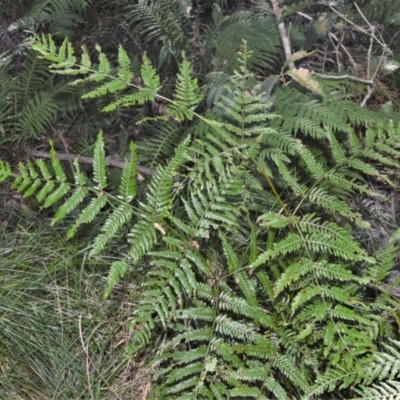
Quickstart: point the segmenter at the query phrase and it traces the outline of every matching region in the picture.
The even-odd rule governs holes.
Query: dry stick
[[[93,165],[93,158],[74,154],[55,153],[55,157],[59,160],[73,162],[71,161],[77,160],[79,163]],[[125,162],[118,160],[111,156],[105,157],[105,165],[122,169],[125,167]],[[147,175],[153,175],[157,172],[153,169],[147,168],[148,167],[138,166],[138,180],[144,180],[144,177],[140,174]],[[49,152],[40,151],[34,150],[29,154],[34,157],[50,159],[51,157]]]
[[[360,105],[365,108],[366,103],[373,93],[374,81],[378,72],[384,56],[386,52],[387,46],[379,32],[375,28],[368,20],[362,12],[356,3],[354,1],[354,5],[360,15],[366,23],[370,29],[367,30],[356,24],[347,18],[342,13],[338,12],[335,8],[328,4],[332,12],[334,12],[340,18],[346,22],[350,25],[354,27],[354,29],[367,35],[370,37],[370,45],[368,50],[367,59],[367,79],[366,80],[354,77],[344,75],[341,78],[345,77],[352,80],[368,84],[367,93]],[[379,64],[371,78],[371,70],[370,66],[372,55],[372,49],[374,41],[383,47],[383,52],[380,58]],[[355,67],[354,61],[345,47],[341,44],[342,49],[345,51],[353,65]],[[332,78],[334,77],[328,78],[329,79],[338,79],[338,77]]]
[[[357,65],[353,58],[351,54],[343,44],[342,42],[340,45],[340,46],[346,54],[349,60],[353,67],[355,73],[357,73],[358,69]]]
[[[334,50],[338,72],[341,72],[341,64],[339,54],[340,56],[339,50],[339,46],[340,48],[343,37],[339,40],[334,34],[330,32],[328,35],[330,41],[335,50]],[[335,39],[336,43],[334,41]]]
[[[326,75],[315,72],[313,74],[320,77],[332,80],[336,80],[347,79],[371,85],[375,84],[374,83],[372,80],[368,80],[351,75],[347,74],[342,75],[338,76],[330,75]]]
[[[52,128],[54,133],[56,133],[60,138],[63,144],[67,155],[69,155],[68,147],[65,141],[64,136],[61,130],[57,130],[53,128]],[[69,161],[71,169],[72,171],[73,169],[73,165],[71,160]]]
[[[365,34],[371,37],[372,36],[382,47],[386,47],[386,45],[383,40],[380,39],[382,38],[377,38],[375,34],[368,31],[347,18],[346,16],[330,5],[328,3],[328,5],[332,12],[333,12],[341,19],[346,22],[350,25],[354,27],[355,30]],[[362,17],[366,20],[365,16],[361,13],[361,11],[357,5],[358,4],[354,3],[355,6],[359,12]],[[371,27],[372,26],[368,21],[368,25]]]
[[[271,5],[272,5],[275,16],[278,22],[278,28],[281,39],[285,54],[286,60],[290,60],[290,59],[292,55],[290,41],[288,34],[287,34],[285,26],[283,21],[279,22],[281,20],[282,14],[282,9],[280,5],[278,0],[270,0]],[[296,68],[294,62],[290,62],[289,65],[290,70],[295,70]]]
[[[357,10],[369,27],[371,33],[370,40],[370,45],[368,50],[367,61],[367,78],[373,80],[375,79],[378,73],[387,50],[387,46],[382,37],[380,33],[368,20],[362,12],[356,3],[354,4]],[[379,62],[376,68],[372,78],[371,77],[371,66],[372,52],[374,41],[376,41],[381,44],[382,48],[383,48],[381,58],[380,56]],[[361,106],[364,107],[371,96],[373,92],[373,88],[370,86],[368,86],[368,92],[362,101]],[[379,34],[380,38],[378,39],[375,33]]]

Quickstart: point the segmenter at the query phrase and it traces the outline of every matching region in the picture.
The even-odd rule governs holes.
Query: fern
[[[250,69],[252,53],[243,41],[236,72],[229,79],[229,84],[215,98],[216,104],[202,116],[195,111],[202,99],[188,61],[184,59],[178,74],[174,100],[167,100],[167,115],[144,122],[167,136],[164,140],[177,149],[167,164],[160,165],[139,200],[136,182],[137,165],[136,146],[130,145],[131,155],[123,170],[117,193],[109,193],[103,138],[99,135],[94,148],[93,185],[88,184],[75,161],[72,184],[52,149],[50,168],[41,160],[20,165],[16,174],[6,162],[0,162],[0,180],[13,179],[13,186],[25,195],[36,196],[45,206],[57,207],[55,223],[74,211],[76,218],[68,233],[73,236],[80,225],[94,221],[108,208],[106,219],[93,241],[92,255],[98,254],[126,225],[130,250],[111,265],[105,293],[106,298],[118,282],[144,258],[150,267],[146,272],[141,301],[134,313],[130,351],[135,358],[146,352],[157,380],[151,394],[155,398],[178,399],[235,398],[326,398],[379,395],[395,397],[397,388],[398,358],[396,329],[398,300],[370,291],[380,285],[394,265],[398,232],[393,237],[388,247],[377,252],[368,252],[356,238],[354,231],[368,228],[358,211],[348,200],[354,193],[369,193],[365,178],[374,179],[386,168],[398,169],[399,126],[381,120],[379,113],[361,113],[357,118],[354,107],[343,107],[329,98],[313,99],[292,89],[277,90],[274,114],[269,109],[264,92]],[[120,48],[116,69],[99,48],[99,62],[94,66],[86,53],[78,62],[68,41],[58,49],[51,37],[41,37],[33,47],[53,63],[52,72],[79,76],[75,83],[92,82],[90,96],[101,97],[111,92],[120,97],[110,107],[131,106],[159,98],[160,79],[145,56],[141,70],[143,85],[131,86],[132,75],[126,53]],[[354,124],[369,125],[365,132],[357,131]],[[61,207],[56,203],[69,195]],[[385,173],[386,183],[392,183]]]
[[[360,216],[336,195],[341,182],[349,182],[349,169],[357,170],[356,159],[361,161],[381,141],[374,137],[366,148],[361,145],[350,149],[340,144],[331,133],[344,129],[351,134],[348,124],[340,124],[315,102],[315,109],[321,110],[328,126],[321,129],[321,135],[312,135],[313,139],[332,141],[337,164],[333,169],[322,163],[295,138],[290,147],[275,147],[274,131],[256,125],[272,117],[260,113],[259,97],[246,96],[248,77],[244,63],[242,72],[231,87],[237,88],[232,97],[221,96],[221,102],[216,111],[216,123],[200,123],[191,156],[196,162],[190,174],[193,184],[189,199],[182,199],[186,215],[181,210],[172,220],[186,240],[164,237],[174,253],[151,253],[157,266],[156,279],[147,281],[142,305],[137,312],[132,351],[137,352],[151,342],[153,333],[159,325],[176,331],[176,336],[165,343],[160,350],[162,354],[154,358],[155,365],[162,364],[159,370],[160,386],[155,391],[166,398],[186,398],[185,393],[194,393],[195,398],[238,396],[266,398],[272,393],[276,398],[299,397],[312,387],[309,360],[313,360],[314,372],[323,367],[312,354],[315,345],[323,343],[320,355],[338,372],[343,364],[346,372],[336,375],[344,380],[343,389],[359,381],[362,366],[370,362],[378,335],[375,317],[363,308],[360,295],[372,278],[359,276],[352,271],[354,264],[376,262],[354,239],[351,231],[333,222],[321,222],[312,212],[296,218],[300,210],[304,212],[313,205],[322,209],[327,215],[340,214],[348,221],[362,225]],[[251,204],[244,205],[246,183],[243,171],[256,172],[260,170],[265,177],[276,200],[288,214],[284,217],[271,210],[259,218],[260,225],[269,229],[286,228],[292,231],[276,240],[265,252],[254,251],[250,262],[238,255],[241,233],[245,226],[242,219],[226,220],[221,213],[226,207],[221,205],[216,221],[207,220],[207,199],[213,199],[206,182],[214,182],[212,186],[242,188],[230,192],[228,197],[217,196],[228,204],[240,204],[237,211],[251,213]],[[279,171],[286,167],[287,185],[299,198],[299,205],[288,208],[278,194],[269,173],[277,167]],[[196,258],[190,257],[191,283],[185,286],[173,277],[179,275],[185,255],[175,251],[189,247],[200,255]],[[216,241],[216,229],[228,264],[224,266],[221,257],[210,252],[205,263],[199,252],[209,239]],[[295,177],[285,153],[288,149],[300,159]],[[366,189],[360,179],[347,185],[347,190]],[[374,175],[374,169],[364,169],[364,173]],[[320,391],[334,389],[336,382]],[[210,375],[207,368],[212,364],[214,373]],[[293,330],[297,336],[293,346]],[[226,235],[237,244],[230,244]],[[307,198],[311,204],[302,206]],[[286,301],[290,308],[290,313],[285,308]],[[166,284],[172,288],[162,291]],[[246,49],[242,56],[246,61]],[[266,368],[265,360],[271,360]],[[268,152],[262,147],[269,145]],[[250,194],[255,189],[248,187]]]
[[[186,134],[184,127],[174,121],[168,120],[164,121],[160,120],[154,121],[151,120],[144,123],[144,127],[146,130],[146,140],[137,142],[138,151],[138,155],[141,161],[154,168],[157,165],[162,162],[173,154],[177,143],[179,143]]]
[[[396,341],[389,343],[384,344],[383,349],[386,351],[378,351],[374,353],[371,359],[357,366],[358,370],[348,370],[337,368],[320,377],[319,378],[312,392],[309,392],[305,398],[309,398],[311,396],[320,394],[326,391],[333,391],[339,382],[342,389],[351,385],[355,385],[354,392],[355,396],[349,397],[355,400],[379,398],[396,399],[399,394],[399,387],[397,381],[400,366],[398,349],[400,344]]]
[[[131,29],[142,39],[144,44],[158,48],[156,53],[157,61],[157,68],[160,69],[164,66],[168,67],[174,61],[180,61],[181,52],[185,50],[185,38],[190,37],[191,29],[191,22],[186,13],[186,7],[182,7],[179,1],[173,0],[169,0],[162,2],[154,1],[141,0],[129,7],[127,16]]]
[[[169,211],[173,204],[173,178],[184,161],[186,153],[186,147],[190,139],[188,136],[180,145],[176,151],[176,155],[166,168],[159,167],[149,187],[149,192],[147,198],[147,203],[143,204],[141,213],[142,217],[142,221],[136,226],[134,226],[130,233],[130,240],[132,247],[130,254],[136,262],[154,246],[157,236],[156,229],[165,235],[164,219],[168,217]]]
[[[248,60],[248,64],[249,70],[260,71],[265,68],[272,67],[275,62],[280,51],[279,44],[279,37],[275,25],[269,14],[261,12],[247,12],[245,11],[226,16],[224,16],[220,7],[214,4],[213,17],[213,23],[209,24],[206,37],[207,43],[207,52],[213,55],[212,63],[216,70],[222,70],[229,74],[233,73],[239,66],[240,62],[237,58],[237,54],[241,49],[242,40],[246,40],[251,55]]]
[[[1,179],[14,178],[13,186],[26,197],[35,196],[37,200],[43,204],[43,208],[49,208],[57,203],[68,194],[72,193],[57,210],[52,222],[54,224],[60,221],[78,208],[79,204],[86,200],[90,200],[88,205],[81,211],[74,224],[72,224],[67,234],[69,238],[73,237],[80,225],[92,222],[99,214],[109,201],[115,200],[117,205],[114,210],[105,221],[102,231],[95,239],[92,254],[97,254],[104,248],[108,241],[114,237],[121,227],[130,221],[133,215],[132,207],[130,203],[136,195],[136,172],[137,162],[134,144],[130,144],[131,158],[123,169],[118,197],[108,199],[105,190],[107,186],[105,163],[104,143],[102,133],[100,133],[95,144],[93,170],[95,186],[89,186],[86,178],[80,170],[78,162],[74,161],[74,185],[69,182],[66,174],[52,147],[50,152],[51,160],[51,171],[42,160],[38,159],[33,163],[29,162],[27,166],[20,164],[18,174],[12,173],[10,166],[6,162],[1,163]]]
[[[191,79],[191,64],[184,58],[179,72],[176,87],[175,100],[167,109],[176,120],[180,121],[193,119],[193,111],[199,104],[203,97],[198,93],[197,79]]]
[[[29,19],[33,19],[38,23],[45,23],[49,25],[51,34],[63,37],[67,36],[71,38],[75,36],[76,30],[75,28],[77,24],[83,22],[83,20],[80,14],[88,7],[89,2],[85,1],[69,0],[59,0],[53,1],[41,0],[32,5],[25,14],[24,18]]]
[[[109,112],[119,107],[131,107],[137,104],[143,104],[154,101],[160,88],[160,79],[146,55],[144,55],[141,70],[141,76],[144,86],[136,86],[131,84],[134,75],[130,68],[130,60],[125,50],[120,45],[118,53],[118,67],[116,76],[112,75],[110,62],[99,46],[95,47],[99,53],[99,63],[97,67],[93,67],[85,47],[80,62],[78,62],[71,44],[67,39],[63,43],[58,50],[51,36],[34,37],[36,42],[32,47],[46,59],[52,62],[50,67],[54,73],[65,75],[89,75],[85,78],[74,80],[71,84],[76,85],[87,81],[104,82],[94,89],[84,94],[82,98],[94,98],[101,97],[109,93],[122,93],[120,98],[104,107],[102,111]],[[177,79],[175,100],[170,102],[168,112],[175,120],[180,121],[193,118],[193,111],[199,104],[202,98],[198,92],[197,80],[191,78],[191,64],[184,58]],[[135,92],[127,94],[122,94],[126,88],[136,88]]]
[[[14,77],[8,65],[15,55],[10,55],[11,59],[2,66],[0,73],[3,83],[0,89],[2,94],[0,105],[2,137],[13,132],[19,142],[23,142],[27,137],[36,138],[43,133],[59,118],[61,113],[67,116],[75,112],[78,106],[77,96],[65,87],[64,82],[56,83],[52,81],[52,77],[48,70],[48,63],[38,57],[36,53],[31,50],[24,55],[24,64],[19,73]]]

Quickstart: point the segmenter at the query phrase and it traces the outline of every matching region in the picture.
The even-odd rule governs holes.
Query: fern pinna
[[[398,168],[396,161],[399,153],[399,128],[391,124],[371,124],[361,138],[349,124],[350,113],[322,121],[315,116],[324,110],[323,100],[314,99],[309,115],[312,124],[297,123],[293,117],[288,124],[279,114],[271,113],[255,78],[247,68],[249,53],[245,43],[239,57],[240,66],[214,106],[203,115],[196,114],[195,109],[201,100],[196,81],[191,78],[190,63],[183,61],[177,81],[176,95],[168,107],[166,116],[146,121],[162,134],[166,124],[187,124],[188,135],[176,145],[175,154],[167,164],[161,165],[147,187],[146,200],[136,201],[136,146],[132,144],[117,193],[108,193],[102,134],[98,138],[94,152],[94,185],[88,185],[76,161],[72,185],[52,150],[51,171],[40,159],[21,166],[15,174],[7,163],[0,162],[0,181],[13,177],[14,187],[26,195],[35,195],[47,207],[56,205],[55,223],[76,209],[78,217],[67,233],[72,237],[81,224],[93,221],[107,204],[113,207],[94,242],[92,256],[103,250],[123,225],[129,226],[130,251],[111,265],[106,297],[118,281],[144,257],[149,266],[143,286],[142,301],[134,313],[130,351],[133,356],[153,353],[151,364],[156,378],[151,395],[154,399],[214,399],[241,398],[273,399],[304,398],[368,398],[371,394],[394,395],[397,389],[399,354],[396,332],[398,302],[380,287],[395,261],[399,231],[395,234],[389,246],[376,254],[369,254],[354,237],[354,229],[369,229],[348,199],[353,192],[369,192],[364,177],[381,175],[381,167]],[[58,50],[50,38],[41,38],[34,48],[54,63],[52,69],[58,73],[85,76],[74,84],[91,80],[99,85],[88,94],[95,97],[113,91],[119,98],[105,110],[146,102],[155,98],[160,86],[158,77],[145,57],[142,66],[143,87],[133,87],[125,52],[120,49],[116,76],[99,48],[99,64],[93,65],[85,53],[79,63],[67,41]],[[69,195],[63,205],[57,208],[57,201]],[[287,91],[287,104],[294,91]]]

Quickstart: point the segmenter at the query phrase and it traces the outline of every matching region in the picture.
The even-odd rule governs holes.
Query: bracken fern
[[[130,251],[111,265],[106,294],[144,257],[150,266],[143,284],[142,301],[134,312],[130,353],[137,358],[145,351],[152,353],[151,363],[157,378],[151,396],[156,399],[297,398],[365,398],[378,395],[398,398],[399,353],[396,330],[398,302],[380,287],[395,261],[398,231],[387,248],[371,255],[355,238],[353,229],[368,229],[359,212],[348,200],[352,194],[369,192],[363,178],[381,175],[381,166],[399,169],[396,160],[400,150],[399,127],[382,121],[375,115],[360,112],[356,117],[355,107],[328,106],[329,99],[314,99],[304,107],[304,95],[291,90],[282,91],[276,111],[290,107],[286,112],[272,113],[247,66],[250,55],[245,42],[239,55],[239,67],[213,107],[202,115],[195,113],[201,97],[187,61],[182,61],[174,99],[169,101],[166,115],[152,120],[153,127],[162,122],[161,134],[167,124],[187,124],[189,135],[181,135],[172,159],[159,167],[147,187],[145,200],[136,200],[136,147],[132,144],[117,193],[108,193],[103,138],[99,135],[94,151],[93,185],[89,185],[75,161],[74,184],[70,182],[52,150],[51,170],[40,160],[23,165],[14,174],[7,163],[0,163],[0,181],[13,177],[15,188],[26,195],[36,195],[45,207],[56,206],[55,222],[77,209],[78,215],[68,234],[73,235],[81,224],[94,221],[108,204],[113,208],[95,239],[92,255],[99,253],[124,225],[129,226]],[[142,69],[143,87],[131,85],[132,76],[124,51],[120,49],[116,74],[99,48],[99,63],[93,66],[85,53],[79,62],[67,41],[57,50],[52,39],[42,37],[34,48],[53,63],[55,73],[87,75],[83,79],[99,82],[89,96],[97,97],[111,91],[121,97],[111,107],[130,106],[152,100],[158,96],[159,78],[145,57]],[[354,125],[370,124],[364,135],[356,133]],[[64,205],[57,207],[57,201],[69,195]]]

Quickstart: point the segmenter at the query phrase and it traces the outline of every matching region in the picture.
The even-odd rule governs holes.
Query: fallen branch
[[[270,0],[276,19],[278,22],[278,29],[281,39],[286,59],[289,63],[289,69],[292,70],[296,69],[294,62],[290,61],[292,54],[290,40],[285,27],[284,23],[282,19],[282,8],[278,0]]]

